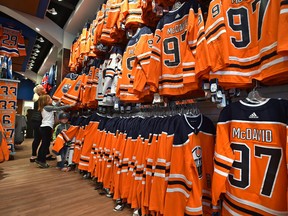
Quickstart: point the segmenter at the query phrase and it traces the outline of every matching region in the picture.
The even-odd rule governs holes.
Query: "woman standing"
[[[39,110],[41,112],[42,118],[42,122],[40,126],[40,132],[42,136],[42,141],[41,145],[39,149],[38,156],[36,162],[39,166],[41,168],[48,168],[49,166],[46,162],[46,154],[49,150],[50,143],[52,138],[52,132],[54,125],[54,112],[57,111],[69,108],[71,107],[70,105],[62,106],[53,106],[52,103],[53,102],[50,96],[46,94],[47,95],[41,95],[38,100]]]
[[[37,150],[42,139],[42,137],[40,131],[40,127],[42,120],[41,112],[38,111],[38,102],[39,96],[47,94],[45,88],[41,85],[39,84],[33,89],[34,93],[33,99],[34,103],[34,108],[31,119],[32,127],[33,129],[34,139],[32,143],[32,155],[30,159],[30,162],[35,162],[35,161],[37,157]],[[49,155],[49,151],[48,150],[47,155]]]

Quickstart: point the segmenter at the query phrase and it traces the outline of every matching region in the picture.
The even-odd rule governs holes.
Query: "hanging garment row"
[[[213,157],[215,141],[215,127],[209,119],[201,114],[194,116],[183,115],[150,117],[108,118],[96,113],[89,117],[81,117],[78,122],[67,131],[62,133],[56,140],[53,150],[60,151],[64,143],[75,138],[73,161],[78,164],[79,169],[87,171],[107,188],[113,195],[114,199],[122,198],[132,205],[132,208],[141,208],[143,213],[152,211],[167,215],[182,215],[194,212],[201,214],[202,211],[211,213],[211,185],[213,170]]]
[[[199,112],[191,116],[191,110],[185,114],[179,114],[171,116],[159,115],[148,117],[108,117],[95,113],[89,116],[76,117],[73,121],[73,126],[67,131],[63,131],[57,138],[53,149],[58,153],[66,142],[72,142],[74,147],[73,162],[77,164],[79,169],[90,173],[93,178],[97,179],[114,199],[120,199],[130,204],[132,208],[140,208],[143,214],[151,212],[165,215],[210,215],[214,211],[218,211],[221,205],[223,215],[240,215],[244,214],[261,215],[287,215],[287,199],[286,195],[288,154],[287,148],[288,102],[284,100],[250,96],[248,98],[231,104],[224,108],[219,117],[216,135],[214,125],[209,119]]]
[[[272,2],[268,1],[262,2],[253,1],[249,2],[243,1],[227,1],[215,0],[210,3],[206,22],[198,5],[197,1],[185,1],[180,7],[170,11],[163,16],[155,26],[156,30],[139,21],[142,25],[137,27],[128,44],[124,42],[108,43],[109,46],[125,47],[120,73],[116,71],[115,66],[108,66],[114,68],[114,73],[108,74],[114,78],[119,79],[116,94],[122,101],[137,100],[145,100],[145,96],[158,92],[162,95],[180,95],[191,94],[200,88],[203,80],[217,78],[220,85],[226,89],[238,87],[243,88],[251,87],[252,79],[258,80],[268,85],[275,85],[281,83],[287,83],[287,79],[279,79],[287,76],[288,65],[287,60],[287,39],[285,29],[287,22],[287,4],[285,0]],[[100,54],[93,56],[104,59],[110,48]],[[109,13],[104,9],[105,16],[109,17]],[[141,10],[141,3],[137,9]],[[104,70],[107,66],[103,62]],[[274,22],[269,22],[272,17]],[[83,52],[84,57],[88,52]],[[98,83],[101,89],[102,84]],[[263,33],[268,31],[270,34]],[[98,76],[99,80],[103,78]]]

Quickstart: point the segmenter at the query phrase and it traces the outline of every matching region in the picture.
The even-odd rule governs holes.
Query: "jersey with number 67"
[[[219,117],[217,128],[216,144],[214,158],[214,172],[212,184],[212,204],[216,205],[220,197],[224,192],[222,210],[222,215],[287,215],[287,187],[288,181],[287,168],[288,150],[287,146],[288,124],[287,100],[267,99],[259,104],[248,104],[242,100],[231,104],[223,109]]]
[[[279,51],[283,52],[285,48],[288,51],[288,44],[287,40],[282,40],[283,36],[287,38],[287,31],[288,19],[280,19],[280,0],[273,1],[271,0],[232,0],[228,1],[220,0],[213,0],[210,4],[206,26],[206,37],[212,64],[212,72],[210,74],[210,79],[218,78],[220,85],[226,88],[235,87],[245,87],[251,84],[251,79],[256,79],[270,85],[281,82],[284,75],[287,79],[288,61],[288,56],[279,55]],[[288,11],[284,9],[281,13],[282,18]],[[287,1],[282,1],[281,6],[287,4]],[[281,46],[280,50],[277,46]]]

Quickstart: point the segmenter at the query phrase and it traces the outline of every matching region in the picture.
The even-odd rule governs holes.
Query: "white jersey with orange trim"
[[[105,69],[104,83],[102,91],[103,97],[102,105],[107,106],[114,106],[115,99],[115,89],[112,94],[112,86],[115,88],[114,86],[117,85],[116,81],[118,78],[118,67],[120,63],[121,65],[123,52],[122,49],[120,47],[114,46],[110,53],[109,62],[108,62],[106,70]]]

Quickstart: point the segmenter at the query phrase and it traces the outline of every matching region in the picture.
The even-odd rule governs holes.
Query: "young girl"
[[[36,162],[39,166],[41,168],[48,168],[49,166],[46,162],[46,154],[49,150],[50,142],[52,138],[52,132],[54,125],[54,112],[57,111],[69,108],[71,107],[70,105],[62,106],[53,106],[52,103],[53,102],[50,96],[48,95],[41,95],[38,100],[39,110],[41,112],[42,118],[42,122],[40,128],[40,132],[42,136],[42,143],[38,152],[38,156]]]

